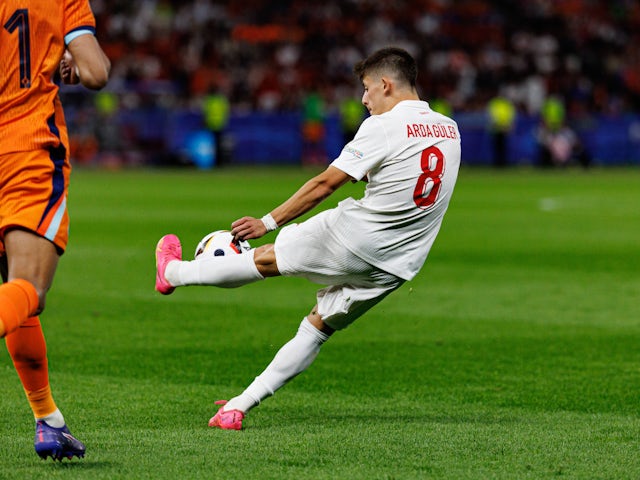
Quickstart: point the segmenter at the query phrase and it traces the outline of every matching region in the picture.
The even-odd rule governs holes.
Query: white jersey
[[[369,117],[363,122],[354,139],[345,146],[339,156],[330,164],[357,180],[366,179],[367,183],[363,199],[349,198],[341,202],[335,210],[332,233],[354,254],[375,266],[406,280],[412,279],[422,267],[439,230],[453,191],[460,165],[461,145],[459,130],[455,121],[430,109],[426,101],[413,100],[400,102],[391,111]]]

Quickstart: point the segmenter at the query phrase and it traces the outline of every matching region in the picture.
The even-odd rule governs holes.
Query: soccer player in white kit
[[[174,234],[161,237],[156,249],[156,290],[165,295],[172,293],[177,286],[207,285],[235,287],[278,275],[301,277],[326,286],[317,292],[317,303],[302,321],[295,336],[281,348],[267,368],[239,395],[228,401],[217,401],[221,407],[209,422],[210,426],[225,429],[241,429],[245,414],[309,366],[317,355],[322,344],[337,330],[343,329],[416,274],[424,263],[439,230],[456,182],[461,156],[460,134],[456,122],[432,110],[427,102],[420,100],[416,88],[417,69],[415,61],[409,53],[399,48],[384,48],[355,65],[354,70],[364,86],[362,102],[370,112],[353,139],[327,169],[307,182],[287,200],[262,218],[244,217],[232,223],[231,233],[238,239],[247,240],[259,238],[309,211],[347,182],[363,180],[367,182],[364,197],[358,200],[349,198],[299,224],[291,224],[283,228],[273,244],[264,245],[240,255],[183,261],[179,239]]]

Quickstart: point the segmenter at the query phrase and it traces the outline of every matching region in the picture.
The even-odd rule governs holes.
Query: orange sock
[[[34,286],[28,281],[21,279],[17,279],[0,285],[0,338],[5,337],[16,329],[31,315],[36,311],[39,302],[37,292]]]
[[[35,417],[41,418],[54,412],[57,408],[51,393],[49,382],[46,344],[40,322],[38,317],[31,317],[15,331],[6,337],[7,348],[12,359]]]

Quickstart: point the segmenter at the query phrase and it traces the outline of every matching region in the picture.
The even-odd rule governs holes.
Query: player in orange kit
[[[4,282],[0,287],[0,336],[4,338],[36,420],[35,450],[40,457],[58,459],[85,456],[85,445],[70,434],[64,419],[53,399],[49,383],[46,345],[38,315],[43,311],[47,292],[51,286],[59,258],[66,248],[68,235],[68,218],[66,203],[70,169],[67,130],[54,76],[59,69],[63,83],[80,84],[92,89],[102,88],[108,80],[110,63],[95,37],[95,19],[87,0],[62,0],[51,2],[28,0],[3,0],[0,4],[0,57],[4,66],[0,69],[0,268]]]

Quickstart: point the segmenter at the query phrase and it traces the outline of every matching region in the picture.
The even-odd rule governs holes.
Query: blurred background
[[[360,102],[363,89],[352,73],[353,64],[376,49],[390,45],[403,47],[416,57],[419,67],[419,93],[434,109],[453,117],[461,128],[464,164],[503,167],[522,165],[556,168],[565,166],[640,165],[640,0],[528,0],[524,1],[452,0],[326,0],[315,2],[297,0],[224,2],[209,0],[92,0],[99,40],[112,62],[112,79],[103,92],[93,93],[81,88],[62,86],[61,93],[73,142],[72,155],[75,163],[113,168],[144,165],[193,165],[204,168],[252,164],[325,165],[337,156],[366,114]]]

